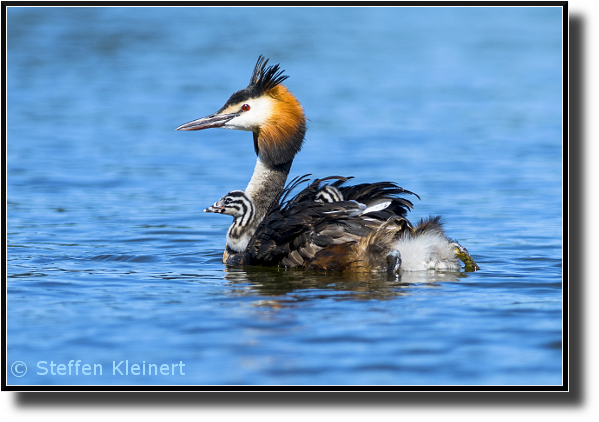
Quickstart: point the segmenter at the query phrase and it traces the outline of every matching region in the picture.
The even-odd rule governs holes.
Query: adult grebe
[[[445,269],[456,270],[460,259],[465,262],[467,269],[479,269],[465,249],[445,236],[438,217],[422,221],[415,229],[405,217],[412,204],[404,195],[416,195],[390,182],[341,186],[348,178],[339,178],[333,183],[323,183],[329,178],[316,180],[290,201],[284,200],[299,182],[285,190],[285,183],[295,156],[301,149],[306,131],[306,119],[300,103],[281,83],[287,78],[277,65],[267,67],[268,60],[260,55],[247,88],[234,93],[216,113],[179,126],[177,130],[191,131],[212,128],[252,131],[257,161],[254,172],[245,192],[238,191],[227,195],[206,211],[218,212],[232,215],[236,218],[228,233],[228,241],[223,260],[227,264],[270,265],[340,270],[353,269],[397,271],[400,265],[403,270]],[[239,205],[235,209],[226,207],[225,201]],[[416,255],[418,259],[410,259],[408,266],[405,256]],[[380,208],[366,213],[362,211],[376,206]]]

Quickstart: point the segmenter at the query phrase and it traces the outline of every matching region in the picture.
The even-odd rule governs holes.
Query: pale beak
[[[229,114],[214,114],[201,118],[195,120],[184,124],[176,128],[176,130],[186,131],[201,130],[211,128],[218,128],[223,126],[229,121],[235,117],[239,116],[239,113],[233,113]]]
[[[223,213],[225,207],[217,202],[213,205],[205,209],[204,208],[204,212]]]

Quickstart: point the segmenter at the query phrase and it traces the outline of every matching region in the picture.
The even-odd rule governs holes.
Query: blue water
[[[221,385],[237,384],[518,385],[562,385],[562,59],[561,8],[12,8],[7,12],[7,363],[20,375],[25,363],[28,372],[18,378],[7,368],[8,385],[114,384]],[[290,77],[285,83],[302,103],[310,122],[305,146],[292,166],[291,177],[302,174],[355,176],[356,182],[391,180],[421,195],[410,218],[414,221],[433,213],[443,215],[448,235],[467,247],[482,269],[477,273],[430,272],[406,274],[397,279],[380,276],[317,274],[279,269],[227,268],[220,263],[230,218],[200,212],[226,192],[246,187],[256,161],[250,133],[231,131],[175,132],[178,125],[218,110],[231,93],[246,86],[259,53],[280,64]]]

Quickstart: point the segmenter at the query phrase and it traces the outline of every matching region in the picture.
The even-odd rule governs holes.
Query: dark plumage
[[[269,210],[252,237],[244,251],[227,256],[226,264],[280,266],[292,268],[304,268],[340,271],[350,269],[364,271],[378,271],[387,269],[387,256],[392,250],[391,240],[412,227],[406,219],[395,216],[381,221],[379,211],[375,217],[368,213],[363,214],[367,206],[354,200],[324,203],[312,200],[323,187],[329,186],[325,181],[335,180],[335,187],[349,179],[337,176],[314,180],[292,198],[287,199],[292,191],[299,185],[308,181],[307,175],[295,179],[280,193],[278,201]],[[362,189],[377,192],[376,200],[395,201],[408,192],[396,186],[391,190],[387,184],[381,184],[381,190],[363,183]],[[383,236],[374,236],[380,230],[394,234],[387,237],[386,242],[379,242]],[[366,248],[366,254],[360,254],[361,248]],[[355,189],[354,194],[359,195],[360,189]]]

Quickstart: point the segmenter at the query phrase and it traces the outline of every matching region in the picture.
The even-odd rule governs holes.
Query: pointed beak
[[[187,131],[201,130],[211,128],[218,128],[223,126],[229,121],[238,115],[238,113],[233,113],[231,114],[214,114],[201,118],[195,120],[184,124],[176,128],[176,130]]]
[[[224,211],[224,205],[220,205],[218,202],[213,205],[205,209],[204,208],[204,212],[221,213]]]

